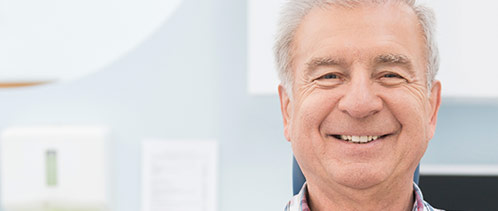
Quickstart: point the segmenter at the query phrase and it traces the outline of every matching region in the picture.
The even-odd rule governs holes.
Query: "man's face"
[[[295,35],[293,45],[293,91],[293,99],[289,98],[281,85],[279,91],[284,121],[285,136],[292,144],[293,151],[309,183],[314,185],[331,187],[339,185],[357,189],[368,188],[378,184],[410,179],[428,144],[434,133],[440,100],[440,83],[435,81],[431,90],[426,88],[425,46],[421,28],[414,13],[408,6],[399,4],[387,4],[374,6],[359,6],[353,9],[331,6],[323,8],[315,8],[304,18]]]

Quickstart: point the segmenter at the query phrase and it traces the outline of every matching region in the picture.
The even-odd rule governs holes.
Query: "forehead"
[[[372,4],[358,5],[352,8],[348,8],[340,6],[329,5],[322,7],[315,7],[306,15],[297,29],[293,42],[293,58],[297,66],[317,57],[324,57],[331,56],[335,57],[342,56],[346,60],[366,60],[371,61],[372,58],[382,54],[399,54],[406,55],[415,62],[424,63],[424,56],[425,42],[423,36],[422,29],[419,23],[416,15],[410,7],[402,3],[385,3],[381,4]]]

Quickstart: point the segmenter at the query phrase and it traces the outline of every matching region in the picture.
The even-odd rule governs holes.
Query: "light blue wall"
[[[31,88],[0,90],[0,129],[14,125],[77,124],[103,124],[112,127],[114,137],[112,179],[115,211],[137,211],[140,207],[140,141],[145,138],[178,139],[215,139],[220,141],[219,207],[221,211],[281,210],[291,194],[291,158],[290,147],[283,137],[281,118],[277,96],[249,96],[246,90],[246,1],[199,0],[185,0],[179,9],[154,35],[128,54],[99,72],[74,81]],[[437,132],[422,163],[475,163],[498,164],[498,103],[491,101],[470,104],[464,102],[443,103],[441,110]]]
[[[498,99],[489,100],[469,99],[455,101],[454,99],[443,99],[443,104],[440,110],[435,137],[430,142],[427,152],[422,160],[422,164],[491,164],[495,165],[498,164]]]

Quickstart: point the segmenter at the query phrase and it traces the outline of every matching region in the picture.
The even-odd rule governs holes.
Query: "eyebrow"
[[[307,72],[310,72],[320,66],[338,66],[343,65],[346,63],[343,59],[339,59],[330,57],[318,57],[320,58],[315,58],[306,64],[307,68],[306,67]]]
[[[398,65],[405,66],[411,76],[414,76],[415,74],[413,70],[412,62],[411,61],[407,56],[400,54],[381,54],[383,55],[379,55],[374,58],[374,64],[379,65],[377,64],[394,65]]]
[[[411,64],[411,63],[407,56],[400,54],[381,54],[383,55],[379,55],[374,59],[375,63],[384,63],[401,64]]]

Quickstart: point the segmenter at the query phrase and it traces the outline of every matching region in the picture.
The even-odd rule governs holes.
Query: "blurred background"
[[[27,29],[21,26],[14,27],[15,21],[9,14],[17,12],[13,8],[23,8],[37,15],[51,15],[51,11],[26,1],[24,5],[4,0],[0,4],[1,20],[2,68],[35,69],[35,76],[7,75],[0,81],[5,88],[0,89],[0,130],[5,131],[14,128],[81,126],[107,128],[100,136],[107,140],[108,147],[102,159],[106,159],[107,205],[111,210],[122,211],[143,210],[144,186],[144,159],[143,143],[150,139],[168,141],[214,140],[217,145],[215,164],[215,210],[226,211],[281,210],[292,195],[291,174],[292,155],[289,143],[284,139],[278,98],[275,92],[250,87],[267,86],[250,70],[258,60],[250,52],[257,52],[259,39],[250,37],[252,30],[265,32],[270,42],[273,37],[257,19],[266,20],[259,15],[272,14],[271,10],[265,10],[264,1],[187,0],[172,2],[170,6],[150,0],[149,8],[158,8],[145,17],[147,6],[134,14],[127,10],[117,11],[111,6],[101,11],[93,11],[91,5],[80,14],[90,17],[109,17],[119,13],[123,17],[130,17],[130,24],[103,21],[95,30],[81,38],[81,43],[71,45],[80,38],[64,29],[45,27]],[[435,2],[435,7],[449,9],[438,16],[442,32],[439,36],[443,58],[441,72],[443,87],[449,83],[440,111],[437,131],[420,166],[477,166],[480,175],[488,169],[491,175],[498,165],[498,85],[493,81],[498,72],[493,57],[498,43],[494,40],[469,39],[476,42],[457,44],[461,40],[469,40],[458,23],[475,27],[473,38],[498,37],[491,11],[482,15],[489,18],[479,22],[484,28],[476,27],[473,21],[456,19],[473,9],[463,1],[440,1]],[[43,49],[30,49],[16,32],[30,34],[33,44],[45,29],[68,34],[67,44],[64,40],[65,35],[51,40],[61,46],[40,45]],[[37,17],[18,16],[19,23],[45,19]],[[93,29],[83,24],[86,19],[82,16],[75,28]],[[261,71],[274,73],[271,65],[257,67]],[[40,74],[51,69],[63,70],[53,75]],[[490,8],[498,8],[496,3],[479,0]],[[155,24],[132,23],[135,19]],[[143,32],[136,34],[131,26],[139,28]],[[2,164],[13,162],[2,156]],[[127,8],[137,8],[130,0]],[[125,4],[117,0],[107,5]],[[50,152],[46,154],[49,162],[54,153]],[[269,53],[262,44],[263,55]],[[2,168],[1,176],[10,170]],[[54,65],[49,61],[60,61],[59,65]],[[82,71],[63,75],[72,70]],[[476,58],[475,54],[489,56]],[[6,189],[0,197],[6,198]],[[39,83],[47,83],[43,85],[27,86]],[[17,88],[6,88],[10,86],[22,86]],[[93,156],[90,150],[86,155]],[[464,61],[462,65],[454,64]]]

